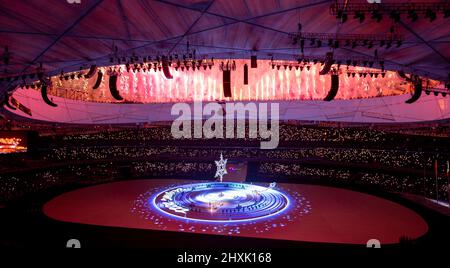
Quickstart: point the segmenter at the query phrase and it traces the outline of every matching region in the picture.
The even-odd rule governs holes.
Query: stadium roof
[[[80,5],[71,0],[53,0],[43,1],[33,0],[21,1],[8,0],[0,2],[0,45],[9,47],[11,58],[8,66],[2,65],[10,73],[19,73],[33,70],[41,61],[46,72],[57,74],[61,69],[65,71],[76,70],[82,65],[94,63],[107,65],[113,46],[117,46],[120,52],[134,52],[139,55],[150,54],[156,52],[185,51],[187,41],[200,55],[218,58],[234,57],[248,59],[253,50],[261,58],[283,58],[292,59],[294,55],[299,53],[298,46],[292,44],[288,34],[298,30],[298,22],[302,23],[302,32],[341,34],[389,34],[393,21],[386,16],[378,23],[367,14],[365,21],[361,23],[351,15],[344,24],[330,13],[330,6],[335,1],[319,0],[302,1],[292,0],[195,0],[128,1],[80,0]],[[386,69],[406,69],[419,75],[428,75],[432,78],[440,80],[448,80],[450,61],[449,36],[449,22],[440,12],[432,23],[421,14],[416,22],[412,22],[403,14],[400,21],[395,24],[395,32],[405,37],[402,46],[388,49],[378,47],[378,55],[385,59]],[[344,47],[335,50],[335,57],[373,56],[374,49]],[[325,45],[320,48],[311,48],[307,41],[304,50],[306,55],[322,56],[331,49]],[[383,5],[394,2],[412,2],[383,0]],[[368,3],[362,0],[350,2]]]
[[[58,75],[61,71],[68,72],[86,68],[93,64],[100,66],[113,65],[110,61],[111,54],[128,57],[134,54],[142,56],[186,52],[188,42],[199,58],[236,58],[249,59],[251,55],[257,55],[259,59],[292,60],[300,55],[299,43],[293,44],[292,33],[298,32],[300,23],[302,33],[324,34],[337,37],[354,35],[363,37],[372,34],[389,36],[393,33],[402,37],[401,45],[388,48],[377,44],[371,48],[359,44],[355,47],[341,45],[333,50],[325,43],[320,48],[305,38],[303,58],[323,58],[327,52],[334,51],[334,58],[345,59],[376,56],[383,61],[385,70],[399,70],[443,81],[449,81],[450,40],[449,21],[440,9],[432,22],[419,12],[417,21],[412,21],[404,13],[396,24],[386,13],[379,22],[371,18],[370,12],[366,12],[365,20],[361,23],[350,14],[344,24],[330,9],[335,1],[257,0],[163,0],[159,1],[91,0],[52,0],[44,1],[32,0],[22,1],[6,0],[0,2],[0,46],[8,47],[8,52],[3,52],[3,56],[9,55],[9,63],[1,62],[0,77],[36,72],[41,63],[47,75]],[[415,105],[429,103],[418,108],[409,107],[417,114],[406,111],[408,105],[397,106],[409,96],[393,97],[391,102],[384,98],[373,100],[357,100],[342,104],[346,107],[341,107],[338,102],[325,103],[314,101],[317,112],[302,114],[298,119],[315,120],[362,121],[358,117],[365,114],[365,118],[374,118],[378,121],[406,122],[411,121],[438,120],[448,118],[450,110],[446,97],[423,96]],[[34,97],[21,95],[21,102],[40,109],[45,107],[31,101]],[[90,113],[87,109],[82,117],[88,119],[72,120],[70,116],[60,122],[91,122]],[[285,119],[295,119],[298,114],[294,108],[286,108]],[[69,102],[55,98],[60,108],[68,110]],[[381,7],[401,2],[418,3],[414,1],[395,1],[383,0]],[[371,111],[363,107],[374,107],[373,102],[382,105],[383,111]],[[122,103],[118,117],[125,118],[121,113],[129,114],[126,104]],[[368,6],[367,0],[353,1],[337,1]],[[3,81],[0,85],[0,94],[10,87],[10,83]],[[138,115],[139,121],[147,121],[149,117]],[[299,106],[309,106],[308,102],[298,102]],[[444,4],[448,8],[448,1],[433,1]],[[98,106],[93,112],[104,109]],[[38,109],[35,114],[44,112]],[[58,119],[49,117],[49,121]]]

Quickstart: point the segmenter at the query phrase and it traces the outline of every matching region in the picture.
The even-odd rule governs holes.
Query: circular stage
[[[104,226],[222,235],[326,243],[360,244],[365,245],[369,239],[377,239],[383,244],[398,243],[401,237],[415,239],[425,234],[429,230],[426,222],[415,212],[396,203],[367,194],[337,188],[299,184],[245,184],[230,182],[219,183],[192,181],[165,180],[144,180],[124,181],[93,186],[63,194],[48,202],[43,209],[47,216],[59,221]]]
[[[280,192],[269,187],[233,182],[216,183],[202,183],[182,185],[167,189],[155,195],[151,200],[151,204],[158,210],[172,217],[207,222],[225,222],[229,223],[263,219],[275,216],[287,209],[289,205],[289,200],[287,196]]]

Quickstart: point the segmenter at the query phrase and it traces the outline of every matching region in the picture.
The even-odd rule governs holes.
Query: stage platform
[[[400,238],[416,239],[428,232],[427,223],[415,212],[394,202],[363,193],[337,188],[300,184],[278,184],[271,188],[268,183],[254,184],[247,192],[227,194],[228,189],[189,195],[184,193],[172,200],[182,206],[179,198],[207,205],[210,199],[219,200],[224,209],[220,211],[215,204],[210,204],[211,211],[207,212],[193,209],[179,213],[174,209],[167,213],[167,206],[156,201],[162,199],[164,193],[193,184],[201,185],[205,181],[157,179],[114,182],[85,188],[63,194],[48,202],[42,209],[47,216],[57,221],[102,226],[182,232],[272,239],[322,243],[345,244],[365,244],[370,239],[377,239],[383,244],[397,244]],[[272,199],[272,195],[257,193],[260,186],[277,191],[281,195]],[[243,220],[238,220],[244,212],[251,215],[251,213],[265,213],[263,217],[247,217]],[[208,213],[207,221],[197,217],[195,213]],[[212,213],[221,213],[221,217],[214,217]]]

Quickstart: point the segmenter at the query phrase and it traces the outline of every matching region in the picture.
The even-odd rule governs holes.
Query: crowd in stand
[[[330,127],[304,126],[285,124],[280,124],[279,129],[280,141],[299,141],[322,142],[370,142],[374,143],[383,142],[395,142],[409,140],[422,139],[425,137],[414,135],[412,131],[408,131],[408,135],[401,135],[394,132],[402,132],[402,130],[392,130],[388,132],[381,130],[377,130],[365,127],[336,127],[338,128]],[[121,140],[126,141],[145,141],[172,140],[174,139],[171,133],[171,127],[170,126],[146,127],[141,127],[121,129],[113,128],[106,128],[95,133],[86,132],[87,134],[64,135],[60,138],[65,141],[117,141]],[[246,140],[251,140],[247,134]],[[433,135],[433,138],[440,138]],[[262,139],[258,136],[257,140]],[[248,133],[248,124],[246,129]],[[192,128],[195,126],[192,123]]]
[[[192,162],[187,160],[182,162],[144,161],[133,161],[122,165],[118,165],[110,162],[84,165],[73,165],[34,172],[23,172],[14,174],[0,175],[0,203],[20,198],[26,194],[35,193],[60,186],[69,185],[91,185],[120,179],[141,178],[167,178],[194,179],[214,179],[215,165],[212,161]],[[260,178],[278,178],[289,181],[301,181],[306,178],[322,182],[327,182],[373,186],[391,192],[407,192],[432,198],[436,197],[436,180],[430,172],[424,176],[419,176],[381,172],[317,166],[310,166],[297,163],[278,163],[266,162],[252,162],[251,165],[256,165],[256,173],[249,174],[253,180]],[[441,200],[447,200],[447,178],[440,176],[437,181],[438,195]]]
[[[324,178],[328,181],[340,183],[346,183],[350,182],[356,185],[374,186],[380,189],[391,192],[403,192],[410,193],[431,198],[436,198],[436,187],[438,190],[438,199],[448,201],[447,196],[448,178],[440,175],[437,179],[430,174],[423,176],[416,176],[404,174],[393,174],[376,172],[353,171],[342,169],[304,166],[297,164],[267,163],[261,163],[257,171],[260,177],[270,175],[274,177],[285,176],[295,178],[300,177]]]
[[[157,157],[163,157],[175,160],[179,159],[200,158],[212,158],[216,157],[222,153],[228,158],[251,159],[294,160],[314,159],[330,161],[342,163],[363,164],[371,164],[378,165],[382,167],[407,168],[411,168],[420,169],[433,167],[433,161],[437,159],[441,168],[444,168],[447,155],[442,153],[434,153],[414,151],[396,150],[363,149],[353,148],[311,148],[291,149],[287,148],[274,150],[260,150],[256,148],[231,148],[217,147],[213,148],[189,147],[163,146],[93,146],[91,147],[63,147],[51,149],[42,152],[42,158],[55,161],[95,160],[102,159],[127,159]]]
[[[179,162],[150,162],[137,162],[133,163],[132,168],[134,172],[140,175],[145,174],[143,175],[166,176],[171,176],[188,175],[197,174],[212,173],[214,169],[212,163],[201,163]]]
[[[217,159],[220,154],[231,160],[259,163],[258,172],[261,176],[267,175],[293,177],[302,177],[307,176],[317,178],[327,177],[337,181],[358,183],[378,186],[388,191],[405,192],[432,195],[436,188],[433,178],[434,161],[438,160],[438,194],[443,197],[447,187],[445,172],[446,162],[450,158],[443,145],[449,140],[432,137],[419,137],[407,135],[394,134],[378,130],[358,128],[328,127],[289,125],[280,125],[281,146],[274,150],[262,150],[248,142],[239,141],[240,146],[232,145],[223,145],[217,142],[207,143],[203,140],[194,140],[189,145],[180,141],[165,144],[160,141],[173,141],[169,126],[159,127],[100,128],[83,134],[77,133],[51,136],[49,142],[39,147],[36,159],[21,160],[16,157],[6,157],[0,164],[0,192],[2,200],[8,200],[22,193],[37,192],[48,187],[73,183],[97,183],[114,179],[123,175],[116,162],[129,167],[129,176],[182,176],[187,177],[199,174],[212,174],[215,168],[213,160]],[[430,149],[422,150],[419,146],[432,144]],[[425,171],[427,175],[417,177],[417,171]],[[408,148],[402,146],[406,143],[411,144]],[[317,166],[304,165],[313,162]],[[306,142],[318,142],[318,144],[310,144]],[[17,174],[10,170],[20,170]]]

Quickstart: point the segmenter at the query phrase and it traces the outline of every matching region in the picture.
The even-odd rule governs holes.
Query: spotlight
[[[334,48],[339,48],[339,41],[337,40],[335,40],[334,44]]]
[[[357,63],[357,61],[353,61],[352,63],[353,67],[356,67]]]
[[[315,40],[316,39],[312,38],[310,44],[310,46],[314,46],[315,44]]]
[[[317,48],[320,48],[322,44],[322,41],[321,40],[317,40]]]
[[[341,23],[345,23],[347,21],[348,17],[348,16],[343,10],[339,10],[337,14],[336,18],[341,20]]]
[[[430,95],[431,92],[429,90],[425,90],[425,94],[428,95]]]
[[[388,41],[386,46],[386,50],[387,49],[391,48],[392,44],[392,42],[390,41]]]
[[[352,74],[353,79],[356,75],[356,73],[352,73]]]
[[[342,17],[341,22],[344,23],[347,21],[348,17],[349,16],[345,13],[343,13]]]
[[[400,13],[396,10],[392,10],[389,17],[396,23],[398,23],[400,20]]]
[[[395,27],[393,26],[391,26],[389,30],[389,31],[392,35],[395,31]]]
[[[433,92],[434,95],[437,96],[439,95],[439,92]]]
[[[352,43],[352,49],[356,48],[357,44],[356,40],[355,42],[354,40]]]
[[[381,73],[382,78],[386,77],[385,76],[385,73],[383,73],[385,72]]]
[[[446,97],[447,93],[445,92],[443,92],[441,93],[443,97]]]
[[[437,17],[435,12],[430,9],[427,9],[425,13],[425,18],[428,18],[430,22],[432,22],[437,19],[435,18]]]
[[[416,11],[411,9],[411,10],[408,11],[408,15],[407,18],[409,18],[412,22],[416,22],[418,18],[418,15]]]
[[[363,23],[364,19],[365,21],[365,16],[364,12],[358,11],[356,11],[354,17],[354,19],[359,19],[359,22],[362,23]]]
[[[310,71],[310,66],[308,66],[310,65],[306,66],[307,71]]]
[[[379,74],[377,73],[374,74],[376,79],[377,77],[378,79]]]
[[[372,13],[372,19],[376,20],[378,23],[381,22],[382,18],[382,13],[381,15],[380,11],[376,10],[373,10]]]
[[[350,77],[351,75],[351,73],[347,73],[347,76]]]
[[[280,70],[280,67],[282,66],[278,65],[276,66],[277,70]]]
[[[397,41],[397,46],[395,47],[399,48],[402,44],[402,41],[400,40]]]

